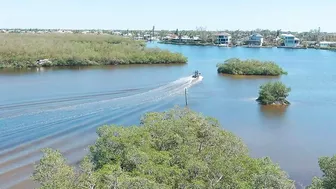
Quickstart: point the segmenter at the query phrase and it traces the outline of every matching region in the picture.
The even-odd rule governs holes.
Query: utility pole
[[[186,106],[188,106],[188,102],[187,93],[187,88],[185,88],[185,100]]]
[[[154,37],[155,26],[153,26],[152,31],[152,37]]]

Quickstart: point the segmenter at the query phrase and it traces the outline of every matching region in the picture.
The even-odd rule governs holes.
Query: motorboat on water
[[[199,77],[201,74],[197,69],[192,76],[192,78],[199,78]]]

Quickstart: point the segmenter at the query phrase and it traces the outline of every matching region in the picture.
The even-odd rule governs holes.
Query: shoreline
[[[24,69],[43,68],[69,68],[88,67],[97,67],[116,66],[120,66],[137,65],[135,66],[146,65],[184,65],[188,63],[188,61],[184,62],[180,62],[162,63],[139,63],[121,64],[92,64],[84,65],[86,64],[68,65],[55,65],[41,66],[37,65],[29,66],[16,67],[15,65],[11,66],[13,65],[6,66],[0,65],[0,70],[11,69]]]
[[[240,45],[230,45],[232,46],[227,46],[227,48],[237,47],[250,48],[276,48],[293,49],[311,49],[308,47],[294,47],[276,46],[277,45],[271,46],[258,46]],[[207,43],[186,43],[182,42],[178,43],[174,42],[170,42],[158,41],[158,43],[162,44],[175,45],[192,46],[207,46],[222,47],[217,44]],[[321,50],[332,50],[336,51],[336,47],[335,49],[321,48],[314,48],[312,49]]]

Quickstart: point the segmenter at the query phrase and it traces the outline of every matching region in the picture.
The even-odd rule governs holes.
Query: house
[[[144,34],[143,37],[145,40],[151,40],[151,35],[149,34]]]
[[[219,33],[215,35],[216,37],[216,44],[223,44],[227,45],[231,44],[231,38],[232,38],[230,34],[225,32],[221,33]]]
[[[326,48],[334,46],[335,47],[336,46],[336,42],[324,41],[323,41],[319,42],[320,49],[321,48]]]
[[[188,37],[190,36],[185,35],[181,37],[181,41],[184,42],[189,42],[193,40],[193,38]]]
[[[283,42],[282,46],[289,47],[296,47],[300,45],[300,39],[296,38],[294,35],[290,34],[281,34],[280,38],[284,41]]]
[[[257,34],[252,34],[247,41],[247,44],[250,46],[262,46],[263,44],[263,36],[261,34],[255,33]]]
[[[113,34],[111,35],[118,35],[118,36],[122,35],[122,33],[117,31],[115,31],[111,33]]]
[[[199,36],[196,36],[192,37],[193,41],[201,41],[200,37]]]

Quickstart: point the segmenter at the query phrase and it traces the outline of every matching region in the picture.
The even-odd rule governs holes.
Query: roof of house
[[[181,38],[182,40],[186,40],[191,39],[189,36],[182,36]]]
[[[231,34],[224,32],[215,34],[217,36],[231,36]]]
[[[253,34],[251,36],[263,37],[261,34],[257,33]]]
[[[290,34],[281,34],[281,36],[286,37],[294,37],[294,35]]]

